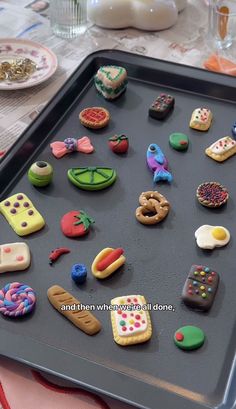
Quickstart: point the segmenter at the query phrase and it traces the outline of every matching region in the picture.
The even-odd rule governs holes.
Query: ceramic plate
[[[0,39],[0,62],[7,61],[18,58],[29,58],[34,61],[37,66],[37,70],[28,78],[24,80],[16,82],[12,82],[7,80],[3,81],[0,81],[0,90],[14,90],[28,88],[39,84],[45,81],[51,77],[55,72],[58,66],[57,59],[56,55],[52,51],[46,47],[38,43],[29,40],[23,39],[18,39],[7,38],[3,39]]]

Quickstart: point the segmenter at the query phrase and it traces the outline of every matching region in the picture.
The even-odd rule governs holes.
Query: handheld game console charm
[[[96,256],[93,262],[91,267],[92,273],[95,277],[99,279],[103,279],[106,278],[112,274],[125,263],[126,259],[123,255],[124,251],[122,248],[112,249],[114,248],[105,248]]]
[[[147,164],[150,170],[154,173],[153,180],[156,183],[160,181],[163,181],[172,182],[173,178],[171,173],[169,172],[168,167],[168,162],[165,156],[162,151],[158,145],[153,143],[149,145],[146,156],[147,158]]]

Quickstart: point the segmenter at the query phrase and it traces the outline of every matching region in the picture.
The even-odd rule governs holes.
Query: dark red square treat
[[[173,109],[175,101],[174,97],[168,94],[161,93],[157,98],[152,104],[149,109],[149,116],[150,116],[155,119],[164,119],[170,111],[171,110]]]

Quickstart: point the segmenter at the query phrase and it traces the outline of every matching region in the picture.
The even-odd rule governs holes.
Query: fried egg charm
[[[225,227],[221,226],[202,225],[202,226],[197,229],[195,233],[195,237],[197,242],[198,247],[202,248],[203,249],[213,249],[216,247],[221,247],[227,245],[230,239],[230,233]]]

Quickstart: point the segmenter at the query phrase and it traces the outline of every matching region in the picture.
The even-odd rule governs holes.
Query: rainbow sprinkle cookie
[[[109,99],[111,100],[116,98],[120,95],[126,90],[127,84],[127,73],[124,67],[116,66],[101,66],[97,72],[94,79],[96,88],[100,94],[102,94],[105,99]]]
[[[140,295],[131,295],[125,296],[117,297],[111,300],[111,305],[114,305],[114,310],[111,311],[111,317],[113,333],[115,342],[120,345],[124,346],[146,342],[151,338],[152,334],[152,326],[150,317],[149,313],[147,309],[146,301],[144,297]]]
[[[18,282],[14,282],[6,285],[0,290],[0,311],[3,315],[7,316],[14,317],[22,316],[31,312],[32,312],[36,302],[36,295],[33,289],[27,285]]]
[[[217,182],[206,182],[201,184],[200,184],[197,189],[196,195],[198,200],[200,204],[207,207],[216,208],[221,206],[226,203],[229,197],[229,194],[227,190],[224,186]]]

